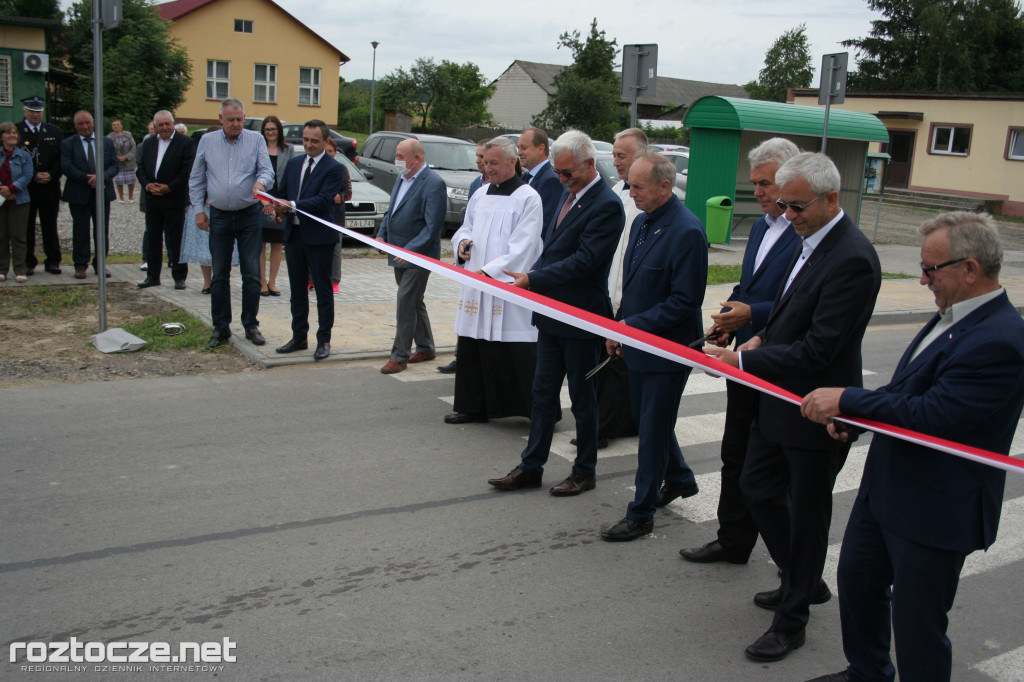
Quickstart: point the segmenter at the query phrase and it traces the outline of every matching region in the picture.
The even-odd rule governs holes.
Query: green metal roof
[[[823,131],[825,108],[765,101],[714,96],[706,96],[693,103],[685,118],[684,126],[740,131],[744,130],[820,137]],[[828,135],[830,139],[841,139],[888,142],[889,136],[883,123],[873,114],[843,110],[832,107],[829,112]]]

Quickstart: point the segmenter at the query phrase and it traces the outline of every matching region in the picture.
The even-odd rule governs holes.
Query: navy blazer
[[[557,213],[546,228],[543,251],[529,273],[530,290],[605,317],[612,317],[612,309],[607,287],[608,272],[625,220],[622,202],[601,178],[579,198],[556,230]],[[542,331],[559,336],[577,338],[590,338],[595,335],[535,313],[532,322]],[[557,205],[563,204],[569,193],[564,189]]]
[[[88,185],[88,167],[87,158],[80,135],[76,133],[64,139],[61,144],[61,169],[66,179],[62,199],[67,203],[80,205],[89,204],[95,196],[95,188]],[[113,142],[107,137],[94,134],[94,142],[102,140],[103,144],[104,166],[104,195],[107,202],[113,201],[116,196],[113,185],[113,178],[118,174],[118,163]]]
[[[282,198],[295,202],[296,208],[333,224],[335,210],[334,197],[342,191],[346,170],[339,162],[325,153],[315,165],[308,179],[303,183],[299,195],[300,175],[307,154],[297,155],[288,162],[283,175],[278,181],[278,187]],[[333,245],[339,241],[340,235],[338,231],[306,216],[299,214],[299,234],[302,242],[307,245]],[[283,230],[283,240],[288,243],[292,230],[296,228],[292,223],[292,213],[284,215]]]
[[[762,347],[742,352],[743,369],[802,397],[814,389],[825,386],[863,386],[861,342],[880,288],[881,272],[877,255],[871,243],[845,214],[813,251],[784,295],[780,286],[765,328],[757,334],[763,341]],[[835,446],[824,425],[814,423],[801,417],[800,406],[762,395],[759,399],[758,426],[768,440],[797,447],[827,449]],[[796,252],[783,279],[783,286],[798,256]]]
[[[902,357],[889,384],[873,392],[853,387],[845,390],[839,404],[842,414],[872,419],[1007,455],[1024,405],[1024,321],[1004,293],[971,313],[933,341],[912,361],[908,360],[914,348],[939,319],[937,314],[920,332]],[[876,433],[872,440],[858,496],[867,504],[882,526],[898,535],[927,546],[964,553],[989,547],[996,538],[1005,478],[1005,471]]]
[[[147,194],[146,199],[147,205],[156,208],[170,208],[187,206],[189,198],[188,184],[195,153],[195,143],[187,136],[174,131],[166,150],[159,169],[156,169],[159,141],[159,135],[153,135],[142,142],[136,174],[143,191],[148,184],[156,182],[168,185],[171,191],[166,195]]]
[[[550,161],[545,160],[532,169],[529,184],[541,196],[543,213],[543,223],[545,230],[551,225],[564,200],[563,192],[564,188],[557,175],[553,170]],[[546,237],[546,233],[542,236]]]
[[[440,236],[444,225],[447,206],[447,190],[443,179],[425,165],[399,204],[395,203],[401,183],[396,179],[391,195],[391,204],[376,237],[386,242],[435,259],[440,259]],[[393,255],[388,254],[388,265],[400,268],[416,267],[410,263],[396,265]]]
[[[755,332],[764,328],[777,293],[784,283],[788,265],[800,240],[792,225],[788,226],[766,255],[760,267],[755,271],[756,256],[769,227],[766,219],[762,217],[752,227],[744,254],[740,281],[727,300],[744,302],[751,307],[752,322],[733,333],[737,345],[741,345],[751,338]]]
[[[707,279],[708,243],[701,221],[673,195],[669,197],[665,211],[650,222],[647,228],[647,238],[633,259],[633,255],[641,227],[649,215],[642,212],[634,221],[625,255],[622,300],[616,317],[630,326],[682,344],[687,344],[702,336],[702,306]],[[623,353],[627,366],[631,371],[650,372],[673,372],[685,370],[682,365],[633,348],[623,347]]]

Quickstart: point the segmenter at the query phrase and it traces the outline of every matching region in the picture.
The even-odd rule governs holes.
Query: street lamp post
[[[371,86],[371,101],[370,118],[369,133],[374,133],[374,114],[375,92],[375,66],[376,50],[379,44],[379,41],[371,41],[371,45],[373,49],[372,75]]]

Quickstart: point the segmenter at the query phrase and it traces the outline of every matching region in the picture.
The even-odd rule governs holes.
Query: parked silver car
[[[418,139],[424,147],[427,165],[444,180],[447,190],[447,208],[445,221],[448,225],[456,228],[462,224],[469,197],[469,188],[472,182],[479,174],[476,164],[476,144],[466,139],[428,134],[414,134],[390,131],[382,131],[371,134],[364,144],[356,163],[364,173],[369,181],[390,195],[399,174],[394,163],[396,146],[403,140],[411,138]]]
[[[390,205],[390,195],[369,182],[360,170],[347,158],[347,157],[335,155],[335,160],[341,163],[349,172],[352,182],[352,198],[346,202],[346,227],[371,236],[376,236]]]
[[[598,151],[596,157],[596,166],[599,173],[609,186],[614,187],[620,180],[618,173],[614,165],[613,155],[611,153]],[[685,193],[687,176],[683,173],[678,173],[678,163],[677,168],[676,181],[672,192],[681,200],[685,200],[686,192]],[[663,156],[670,157],[670,153],[662,153]]]

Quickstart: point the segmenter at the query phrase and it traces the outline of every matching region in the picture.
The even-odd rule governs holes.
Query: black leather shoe
[[[260,346],[265,345],[266,341],[257,327],[251,327],[245,331],[245,338],[250,341],[255,345]]]
[[[753,602],[759,607],[768,610],[776,610],[780,604],[782,599],[782,586],[771,591],[756,593]],[[822,604],[827,602],[831,599],[832,594],[827,584],[821,580],[810,600],[810,604]]]
[[[630,541],[649,534],[653,531],[654,524],[653,519],[643,522],[631,521],[626,517],[611,528],[601,533],[601,537],[607,541],[613,542]]]
[[[218,347],[227,341],[231,336],[230,332],[224,334],[218,331],[214,331],[206,347],[213,349]]]
[[[148,277],[143,281],[138,283],[137,287],[141,289],[156,286],[160,286],[160,280]]]
[[[600,437],[598,439],[598,449],[606,449],[609,445],[609,439]],[[577,439],[573,438],[570,442],[571,445],[576,446],[577,444]],[[556,421],[560,421],[561,417],[560,412]]]
[[[698,487],[695,482],[688,484],[664,484],[661,489],[659,498],[655,506],[659,508],[666,506],[674,500],[691,497],[698,493]]]
[[[443,374],[451,374],[455,373],[456,369],[456,361],[454,358],[451,363],[443,366],[437,367],[437,371]]]
[[[843,669],[843,671],[814,678],[807,682],[849,682],[850,678],[847,671]]]
[[[792,651],[802,646],[805,642],[805,629],[800,629],[797,633],[787,634],[771,628],[751,645],[746,648],[745,653],[748,659],[759,662],[771,662],[784,659]]]
[[[477,422],[484,423],[488,422],[488,418],[482,415],[455,412],[449,414],[444,417],[444,423],[449,424],[456,424],[473,423]]]
[[[314,353],[314,360],[322,360],[328,357],[330,353],[330,348],[329,343],[325,342],[323,343],[318,343]]]
[[[735,557],[730,557],[719,541],[716,540],[697,548],[685,548],[679,550],[680,555],[686,560],[697,563],[714,563],[722,561],[734,564],[747,564],[748,558],[739,559]]]
[[[301,350],[305,350],[308,349],[308,343],[306,338],[296,338],[294,337],[284,345],[276,349],[276,353],[289,353]]]
[[[186,283],[182,280],[175,280],[174,285],[174,289],[177,290],[184,290],[186,287]]]
[[[583,477],[572,471],[567,478],[560,483],[549,490],[550,493],[555,496],[574,496],[596,488],[596,479],[593,477]]]
[[[61,268],[57,266],[46,266],[46,272],[51,274],[58,275],[62,274]]]
[[[488,480],[487,483],[501,490],[517,490],[523,488],[540,488],[543,476],[528,473],[516,466],[510,473],[503,477]]]

